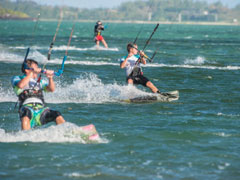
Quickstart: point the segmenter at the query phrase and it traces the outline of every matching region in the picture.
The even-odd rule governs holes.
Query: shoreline
[[[195,22],[191,21],[181,22],[161,21],[150,21],[132,20],[101,20],[102,22],[107,23],[116,23],[133,24],[157,24],[157,23],[161,24],[165,24],[170,25],[168,24],[181,25],[203,25],[220,26],[240,26],[240,23],[221,22]],[[0,20],[4,20],[5,21],[10,20],[27,21],[33,21],[36,19],[32,18],[22,18],[24,19],[18,18],[0,18]],[[71,21],[87,23],[87,22],[91,22],[95,23],[97,21],[95,20],[62,20],[67,22]],[[40,19],[40,21],[50,22],[54,22],[59,20],[57,19]]]
[[[101,20],[102,22],[107,23],[117,23],[134,24],[158,24],[156,23],[163,24],[167,24],[184,25],[204,25],[227,26],[240,26],[240,23],[221,22],[195,22],[191,21],[181,22],[161,21],[150,21],[132,20]],[[74,22],[86,22],[84,23],[91,22],[96,22],[96,20],[77,20]],[[56,19],[40,19],[43,21],[59,21]],[[70,20],[63,20],[66,21],[72,21]]]

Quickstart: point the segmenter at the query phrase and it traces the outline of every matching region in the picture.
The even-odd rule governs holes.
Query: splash
[[[69,48],[68,46],[68,50],[71,51],[94,51],[98,50],[109,51],[119,51],[119,49],[117,48],[107,48],[100,46],[99,47],[95,46],[87,48],[81,48],[74,46],[70,46]],[[58,51],[65,51],[67,48],[67,46],[65,45],[60,45],[62,46],[57,46],[53,48],[53,50]],[[44,50],[48,49],[48,47],[32,46],[31,49],[38,50]],[[18,46],[14,47],[8,47],[11,49],[26,49],[29,47],[25,46]]]
[[[186,37],[183,38],[185,39],[192,39],[194,37],[190,36],[186,36]]]
[[[184,61],[184,64],[201,65],[204,64],[206,60],[205,59],[204,57],[198,56],[197,58],[193,59],[188,59]]]
[[[195,68],[199,69],[220,70],[228,70],[232,71],[236,70],[240,70],[240,66],[231,66],[233,65],[225,66],[216,66],[208,64],[204,57],[198,56],[197,58],[193,59],[188,59],[184,61],[184,64],[173,64],[153,63],[147,63],[149,64],[142,66],[145,67],[158,67],[179,68],[186,68],[191,69]],[[106,58],[101,58],[102,60],[101,59],[100,61],[98,57],[90,57],[92,58],[87,57],[86,60],[71,60],[69,57],[68,60],[64,63],[67,64],[88,65],[97,66],[107,66],[105,65],[119,66],[119,61],[117,62],[108,62],[112,59]],[[50,64],[61,64],[62,62],[62,57],[53,59],[51,61],[47,61],[47,60],[46,56],[42,54],[38,51],[36,50],[32,50],[31,52],[30,50],[29,58],[31,58],[36,59],[39,63],[40,64],[44,64],[47,62]],[[22,63],[24,58],[24,56],[20,56],[15,54],[6,52],[4,51],[0,51],[0,62],[11,63]]]
[[[18,55],[14,53],[6,51],[0,51],[0,60],[1,62],[12,63],[22,63],[24,59],[25,54],[21,55]],[[47,61],[47,57],[39,52],[39,51],[32,49],[31,49],[29,54],[28,57],[29,58],[37,60],[40,64],[45,62]],[[26,49],[27,51],[27,48]]]
[[[165,64],[151,63],[153,64],[149,64],[144,67],[163,67],[174,68],[178,68],[195,69],[201,69],[218,70],[230,70],[228,71],[240,70],[240,66],[221,66],[223,67],[208,65],[200,65],[192,64],[194,65],[188,64]]]
[[[2,84],[1,83],[0,81],[0,102],[16,102],[17,100],[17,98],[12,89],[12,87],[8,88],[10,89],[3,88]]]
[[[96,74],[90,73],[89,74],[85,74],[80,77],[77,79],[71,84],[61,85],[58,83],[58,87],[55,93],[50,93],[46,94],[45,98],[47,102],[56,103],[101,103],[118,102],[124,99],[136,97],[137,96],[149,94],[149,93],[142,91],[138,89],[134,86],[128,85],[119,85],[116,83],[110,84],[106,84],[102,83],[101,79],[98,78]]]
[[[0,142],[14,143],[17,142],[32,142],[37,143],[41,142],[58,143],[64,143],[68,142],[73,143],[79,143],[83,144],[92,143],[105,143],[109,142],[105,139],[98,136],[99,137],[87,138],[89,137],[93,134],[89,134],[88,130],[84,129],[84,127],[80,126],[78,126],[72,123],[67,122],[65,123],[60,125],[56,125],[50,126],[45,128],[43,127],[36,129],[32,129],[27,131],[9,132],[5,132],[5,130],[4,129],[0,129]]]
[[[95,46],[88,48],[79,48],[75,46],[70,46],[68,49],[68,50],[83,51],[94,51],[98,50],[107,51],[119,51],[119,49],[117,48],[107,48],[100,46],[99,47]],[[62,51],[67,49],[67,47],[68,46],[63,45],[61,46],[55,47],[52,49],[57,50],[58,50]]]
[[[20,56],[16,54],[10,53],[6,51],[0,51],[0,62],[5,62],[18,63],[22,62],[24,58],[23,56]]]
[[[56,84],[57,87],[55,92],[51,93],[46,93],[44,94],[46,102],[47,103],[102,103],[119,102],[125,99],[133,98],[138,96],[151,94],[138,89],[134,86],[130,85],[122,85],[115,83],[109,84],[105,84],[98,78],[96,74],[90,73],[86,73],[81,76],[75,80],[70,84],[65,82],[57,81]],[[17,98],[12,89],[12,87],[3,88],[0,81],[0,102],[16,102]]]

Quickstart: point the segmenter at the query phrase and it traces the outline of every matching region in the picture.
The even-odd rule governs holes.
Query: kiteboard
[[[175,91],[165,92],[166,93],[156,94],[156,93],[154,94],[142,96],[134,97],[135,98],[124,99],[123,102],[130,103],[143,103],[160,102],[168,102],[175,101],[179,99],[179,93],[176,89]]]
[[[99,140],[100,138],[100,137],[94,125],[93,124],[89,124],[89,125],[79,127],[78,129],[73,129],[71,133],[72,136],[80,136],[81,138],[82,139],[87,142],[89,142],[90,140],[90,142]]]

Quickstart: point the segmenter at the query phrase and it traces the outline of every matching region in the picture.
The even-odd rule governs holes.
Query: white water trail
[[[63,83],[59,81],[55,84],[57,84],[56,91],[52,93],[44,93],[46,103],[57,103],[55,104],[62,103],[101,103],[118,102],[125,99],[133,98],[138,96],[151,94],[136,88],[135,86],[129,85],[122,85],[115,83],[109,84],[105,84],[98,78],[96,74],[91,73],[87,74],[84,74],[75,80],[71,83]],[[7,87],[3,88],[0,81],[0,102],[16,102],[17,98],[13,91],[12,87]]]
[[[203,65],[208,61],[203,57],[199,56],[194,59],[186,59],[183,64],[170,64],[156,63],[156,59],[154,63],[148,63],[147,65],[143,65],[143,67],[160,67],[177,68],[198,69],[221,70],[227,70],[231,71],[236,70],[240,70],[240,66],[234,66],[230,65],[226,66],[222,66],[208,65],[210,64]],[[73,60],[69,57],[65,63],[66,64],[86,65],[99,66],[104,66],[108,65],[113,66],[119,66],[119,60],[115,60],[111,62],[108,62],[112,60],[108,58],[103,59],[105,58],[94,57],[90,59],[89,58]],[[0,51],[0,62],[9,63],[22,63],[24,58],[24,56],[20,56],[16,54],[10,53],[6,51]],[[37,60],[40,65],[46,63],[47,61],[47,57],[36,50],[32,50],[29,54],[29,58],[33,58],[33,59]],[[49,64],[56,64],[61,65],[63,56],[59,58],[57,58],[50,60],[52,61],[48,61]]]
[[[90,47],[86,48],[82,48],[74,46],[69,46],[68,49],[70,51],[99,51],[97,50],[104,51],[119,51],[119,49],[117,48],[107,48],[100,46],[99,47],[95,46]],[[54,46],[53,49],[55,51],[64,51],[68,48],[67,47],[66,45],[63,45],[59,46]],[[44,50],[48,49],[48,47],[32,46],[31,49],[36,50]],[[15,47],[10,47],[10,49],[26,49],[29,47],[25,46],[19,46]]]
[[[109,141],[105,139],[100,137],[95,139],[92,141],[84,138],[84,132],[81,127],[69,122],[67,122],[60,125],[54,125],[47,127],[42,126],[42,127],[25,131],[20,130],[15,132],[7,132],[3,129],[0,128],[0,142],[3,143],[7,143],[26,142],[30,142],[37,143],[41,142],[56,143],[79,143],[83,144],[90,143],[106,143]]]

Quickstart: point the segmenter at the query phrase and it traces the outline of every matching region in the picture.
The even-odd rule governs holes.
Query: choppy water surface
[[[54,78],[57,85],[56,92],[44,96],[49,106],[60,111],[68,122],[60,127],[53,124],[25,132],[21,131],[17,111],[14,107],[17,99],[12,90],[10,80],[13,75],[21,75],[20,68],[27,48],[31,46],[30,57],[35,59],[42,65],[47,62],[47,52],[57,26],[57,22],[40,22],[34,36],[33,29],[35,22],[25,21],[0,21],[0,153],[1,157],[0,168],[0,179],[27,179],[33,177],[37,179],[172,179],[238,179],[240,175],[240,83],[239,79],[240,61],[240,26],[160,25],[158,29],[146,51],[149,56],[157,49],[158,53],[153,62],[146,65],[143,69],[145,75],[162,91],[179,90],[180,98],[177,102],[165,103],[131,104],[122,103],[121,100],[131,97],[148,94],[149,90],[140,86],[136,87],[125,85],[125,72],[119,66],[119,59],[126,54],[126,44],[134,39],[140,28],[144,28],[137,42],[140,50],[156,25],[126,24],[110,24],[103,34],[110,48],[97,50],[93,40],[93,29],[94,23],[77,23],[75,29],[68,55],[63,76]],[[55,70],[59,69],[65,52],[72,25],[72,22],[62,22],[53,50],[52,56],[46,67]],[[99,141],[92,143],[86,142],[78,136],[68,136],[71,130],[90,123],[95,125],[101,137]]]

